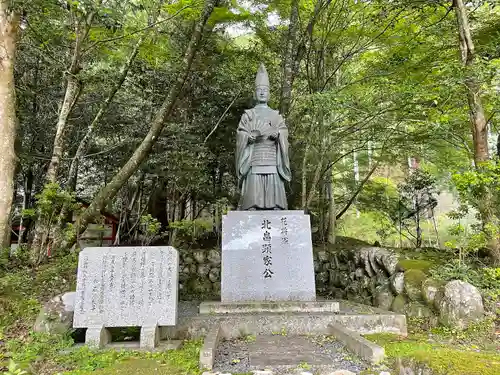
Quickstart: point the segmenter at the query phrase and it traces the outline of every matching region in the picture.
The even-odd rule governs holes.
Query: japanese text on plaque
[[[272,256],[271,233],[270,234],[271,227],[271,222],[265,218],[262,223],[261,229],[263,229],[263,239],[264,243],[262,245],[262,251],[263,261],[265,268],[263,272],[264,278],[271,278],[274,273],[272,270]]]

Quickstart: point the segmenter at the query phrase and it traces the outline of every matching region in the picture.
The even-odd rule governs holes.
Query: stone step
[[[253,368],[263,368],[267,366],[298,366],[302,364],[317,366],[331,366],[339,356],[338,347],[331,347],[331,350],[325,351],[323,347],[314,342],[310,337],[304,336],[264,335],[257,335],[255,341],[248,345],[250,366]]]
[[[318,366],[330,366],[332,362],[331,358],[325,355],[323,356],[312,353],[308,354],[283,353],[277,354],[268,354],[264,353],[260,354],[254,353],[250,353],[250,366],[253,368],[261,368],[277,366],[284,366],[294,368],[303,364]]]
[[[179,339],[203,337],[214,325],[221,325],[224,338],[235,338],[250,335],[270,335],[276,332],[282,332],[288,335],[323,334],[329,334],[328,325],[336,323],[361,334],[390,333],[407,336],[406,316],[389,312],[377,314],[358,314],[354,312],[349,314],[327,313],[296,313],[288,312],[284,313],[211,314],[191,316],[180,316],[177,325],[173,327],[161,327],[161,338]]]
[[[339,302],[329,300],[331,301],[311,301],[305,302],[301,301],[259,302],[234,302],[230,303],[218,302],[201,302],[199,309],[200,314],[223,314],[246,313],[250,313],[273,312],[277,313],[286,312],[308,312],[312,313],[321,312],[335,313],[340,311]]]

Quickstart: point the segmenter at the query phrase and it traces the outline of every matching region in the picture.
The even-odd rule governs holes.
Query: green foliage
[[[169,227],[173,229],[177,229],[180,236],[185,238],[189,238],[194,241],[201,238],[207,234],[212,232],[213,228],[213,224],[211,220],[203,219],[199,219],[193,220],[183,219],[185,220],[175,221],[170,223]]]
[[[150,214],[141,216],[140,220],[140,224],[142,229],[142,245],[145,246],[149,245],[156,238],[159,236],[161,228],[161,222]]]
[[[36,196],[36,207],[37,215],[46,220],[52,223],[58,218],[54,216],[58,214],[64,205],[68,205],[71,209],[76,210],[79,206],[76,201],[74,193],[70,193],[62,188],[56,183],[50,183],[45,185],[41,193]],[[32,215],[34,210],[24,210],[24,214]]]
[[[492,160],[491,162],[483,163],[476,169],[472,169],[454,173],[452,176],[452,180],[463,201],[468,203],[477,208],[479,207],[479,200],[489,191],[496,191],[496,198],[500,192],[500,164]]]
[[[2,373],[4,375],[23,375],[28,374],[28,372],[20,368],[20,366],[13,361],[11,360],[9,360],[9,364],[7,369],[8,370]]]

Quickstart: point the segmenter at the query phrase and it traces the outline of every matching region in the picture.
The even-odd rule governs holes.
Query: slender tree
[[[12,8],[10,0],[0,0],[0,151],[0,246],[3,248],[10,246],[10,234],[11,230],[10,217],[14,193],[14,180],[17,161],[15,146],[17,128],[16,105],[16,98],[14,76],[14,68],[16,49],[16,43],[19,31],[20,19],[20,15]]]
[[[473,150],[475,167],[480,171],[485,163],[490,161],[488,141],[488,126],[483,105],[482,98],[481,85],[477,75],[477,68],[475,65],[476,56],[474,43],[471,32],[467,10],[464,4],[463,0],[454,0],[454,6],[457,23],[461,60],[464,66],[465,72],[465,78],[464,82],[466,88],[473,143]],[[496,264],[500,264],[500,237],[495,233],[489,233],[491,227],[498,228],[499,223],[494,211],[492,193],[488,187],[485,195],[480,198],[479,203],[479,210],[484,228],[490,236],[489,246],[492,259]]]

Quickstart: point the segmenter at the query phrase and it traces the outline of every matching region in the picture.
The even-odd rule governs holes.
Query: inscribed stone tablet
[[[172,247],[90,247],[80,251],[78,269],[76,299],[73,327],[80,328],[100,326],[109,327],[142,326],[166,326],[175,325],[177,320],[178,284],[178,278],[179,258],[177,250]]]
[[[315,277],[314,273],[310,218],[301,211],[231,211],[223,218],[221,288],[221,302],[249,301],[315,301]]]

